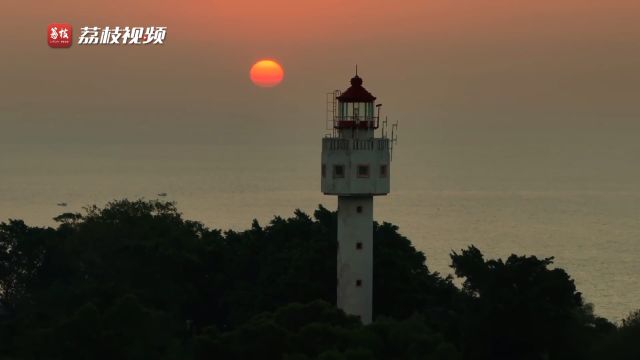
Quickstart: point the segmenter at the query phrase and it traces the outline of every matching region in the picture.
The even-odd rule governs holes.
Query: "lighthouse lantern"
[[[376,98],[362,86],[363,80],[356,74],[351,80],[351,86],[345,91],[336,97],[338,102],[335,128],[369,128],[373,129],[378,127],[378,119],[375,115],[374,111]]]

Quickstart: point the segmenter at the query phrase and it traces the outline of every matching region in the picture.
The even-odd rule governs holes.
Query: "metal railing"
[[[322,141],[323,150],[349,150],[372,151],[385,151],[390,149],[390,139],[386,138],[362,139],[346,139],[330,137],[325,137]]]

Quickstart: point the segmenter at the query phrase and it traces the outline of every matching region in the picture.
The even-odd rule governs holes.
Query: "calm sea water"
[[[598,314],[617,321],[640,306],[640,175],[637,167],[640,149],[632,134],[595,131],[588,133],[492,133],[435,131],[425,138],[408,136],[395,150],[392,166],[392,194],[375,199],[374,217],[379,221],[388,221],[400,226],[400,231],[425,253],[431,270],[450,274],[449,253],[474,243],[488,257],[506,257],[512,253],[555,257],[556,265],[567,270]],[[319,203],[333,209],[338,201],[319,192],[320,139],[309,141],[244,144],[93,144],[0,144],[0,222],[12,218],[24,219],[32,225],[53,225],[52,217],[64,211],[79,211],[84,206],[121,198],[156,198],[158,193],[167,192],[167,199],[176,202],[186,218],[202,221],[209,227],[227,229],[246,229],[254,218],[265,224],[275,215],[290,216],[297,207],[311,213]],[[66,208],[57,207],[60,202],[69,203]]]

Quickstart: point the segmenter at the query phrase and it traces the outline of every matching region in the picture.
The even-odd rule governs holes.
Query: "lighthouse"
[[[391,137],[388,136],[387,121],[380,121],[380,104],[376,104],[376,97],[363,87],[363,79],[356,74],[350,81],[350,87],[343,92],[337,90],[327,96],[327,128],[332,131],[322,139],[321,172],[321,190],[326,195],[338,196],[337,227],[337,306],[348,314],[358,316],[365,325],[372,322],[373,275],[373,197],[388,194],[390,189],[390,169],[391,153],[397,124],[391,127]]]

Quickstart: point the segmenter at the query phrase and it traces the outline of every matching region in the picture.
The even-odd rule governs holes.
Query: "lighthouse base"
[[[358,316],[365,325],[372,322],[373,256],[373,196],[338,196],[338,218],[337,235],[338,243],[337,266],[337,306],[348,314]]]

